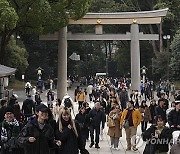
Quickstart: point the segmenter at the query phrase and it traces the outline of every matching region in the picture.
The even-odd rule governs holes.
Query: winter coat
[[[149,107],[151,115],[152,120],[151,123],[153,123],[156,115],[155,114],[155,109],[157,105],[158,104],[152,105],[152,103]]]
[[[58,150],[58,154],[79,154],[79,150],[83,150],[84,149],[81,136],[80,127],[76,121],[75,124],[78,134],[78,138],[75,134],[73,130],[68,128],[68,125],[71,123],[63,122],[62,121],[62,126],[63,128],[61,133],[58,129],[57,131],[56,134],[56,139],[61,141],[62,143],[61,147]]]
[[[22,130],[18,138],[19,143],[24,147],[25,153],[26,154],[49,154],[50,150],[50,148],[54,148],[55,146],[55,142],[53,132],[53,130],[46,122],[42,130],[39,127],[39,125],[36,117],[32,119],[31,119]],[[28,140],[29,137],[35,137],[35,142],[31,143]]]
[[[23,112],[25,116],[31,116],[32,114],[32,108],[34,113],[35,113],[35,104],[33,100],[31,99],[26,99],[24,102],[23,100],[22,111]]]
[[[140,123],[142,120],[142,116],[139,110],[137,109],[133,109],[132,115],[132,119],[133,121],[134,127],[137,127]],[[128,113],[128,111],[129,110],[125,109],[122,114],[120,122],[121,127],[123,123],[126,118],[126,117]]]
[[[18,147],[17,138],[18,136],[20,131],[20,127],[18,121],[15,119],[14,119],[10,122],[5,121],[7,120],[3,120],[2,124],[1,122],[1,126],[0,128],[1,128],[0,132],[1,136],[1,154],[14,154],[18,153],[19,145]]]
[[[166,111],[165,108],[160,108],[162,107],[158,106],[155,108],[155,113],[156,117],[161,116],[166,122],[167,120],[166,115]]]
[[[100,127],[101,122],[102,122],[102,126],[104,129],[105,119],[105,113],[101,110],[100,109],[98,110],[94,108],[89,112],[88,116],[90,117],[88,117],[90,122],[90,124],[88,125],[95,127]]]
[[[109,115],[110,117],[110,118],[114,119],[115,125],[115,127],[109,127],[108,132],[107,134],[111,137],[122,137],[122,129],[120,129],[120,124],[121,114],[122,114],[120,111],[118,115],[114,110],[112,111],[111,111]]]
[[[142,118],[143,121],[148,122],[152,119],[151,116],[150,110],[148,106],[144,107],[140,107],[140,109],[139,109],[142,114],[143,120]]]
[[[88,130],[88,117],[86,113],[82,114],[81,112],[76,115],[75,119],[78,123],[80,127],[81,133],[86,133]]]
[[[121,91],[119,95],[119,98],[121,102],[127,102],[129,100],[128,96],[128,92],[126,91]]]
[[[171,130],[167,127],[164,126],[164,127],[161,133],[158,138],[153,138],[153,139],[152,143],[155,144],[155,151],[164,152],[168,152],[169,150],[169,144],[168,144],[172,138],[172,134]],[[152,135],[155,136],[155,130],[157,130],[157,127],[153,125],[150,128],[145,131],[142,135],[144,141],[148,141],[148,140],[152,139]],[[162,142],[162,143],[160,142],[161,140]]]
[[[177,109],[174,109],[171,111],[170,112],[168,115],[168,122],[170,126],[174,125],[176,128],[179,124],[180,126],[180,110],[178,111],[175,110]]]

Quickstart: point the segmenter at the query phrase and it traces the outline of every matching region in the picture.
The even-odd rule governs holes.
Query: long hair
[[[63,131],[62,124],[62,114],[65,114],[70,116],[70,122],[72,129],[76,136],[77,137],[78,137],[78,133],[76,128],[74,120],[72,118],[71,113],[69,109],[65,107],[64,107],[60,109],[59,112],[59,121],[58,119],[59,123],[59,131],[62,132]]]

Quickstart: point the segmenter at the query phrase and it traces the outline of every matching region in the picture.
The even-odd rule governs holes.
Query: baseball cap
[[[39,112],[39,111],[44,112],[48,112],[48,107],[46,105],[42,104],[41,104],[37,106],[36,111]]]

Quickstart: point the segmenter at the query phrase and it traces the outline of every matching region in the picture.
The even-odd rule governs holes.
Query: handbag
[[[123,122],[122,127],[125,128],[129,127],[129,119],[125,119]]]
[[[122,126],[124,128],[128,128],[129,126],[129,120],[132,114],[130,114],[128,118],[123,121]]]
[[[115,127],[115,122],[109,115],[108,117],[107,126],[110,127]]]

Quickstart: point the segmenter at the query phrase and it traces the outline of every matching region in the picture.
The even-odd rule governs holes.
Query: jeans
[[[111,141],[111,146],[115,145],[114,146],[114,148],[118,148],[119,142],[119,137],[110,137]]]

